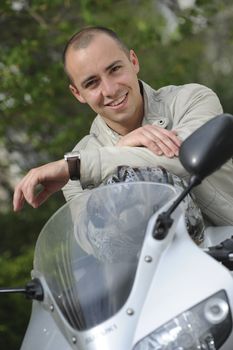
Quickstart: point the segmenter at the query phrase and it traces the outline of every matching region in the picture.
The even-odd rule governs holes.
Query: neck
[[[134,121],[134,123],[128,123],[115,125],[112,129],[118,133],[119,135],[124,136],[134,130],[138,128],[142,125],[142,123],[143,115],[142,117]]]
[[[105,121],[109,128],[110,128],[117,133],[122,136],[123,136],[138,128],[142,125],[142,121],[143,117],[141,117],[141,118],[134,121],[134,123],[121,123]]]

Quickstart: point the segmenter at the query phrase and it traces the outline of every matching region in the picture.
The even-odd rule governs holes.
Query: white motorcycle
[[[32,279],[24,290],[1,289],[5,292],[22,291],[33,300],[31,317],[21,350],[158,350],[233,350],[233,279],[230,271],[232,267],[233,253],[232,227],[209,227],[204,234],[204,240],[201,246],[196,245],[186,230],[184,207],[182,201],[188,193],[206,177],[218,168],[233,155],[233,116],[225,114],[212,119],[183,142],[180,152],[180,161],[192,176],[188,186],[180,195],[173,186],[160,183],[145,182],[120,183],[107,186],[103,186],[67,203],[55,213],[42,230],[36,245]]]

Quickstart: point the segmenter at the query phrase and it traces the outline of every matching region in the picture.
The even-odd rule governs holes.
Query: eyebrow
[[[81,84],[82,87],[85,88],[86,84],[94,79],[96,79],[96,75],[92,75],[90,76],[84,80]],[[104,71],[106,72],[111,70],[116,64],[122,63],[122,61],[121,60],[117,60],[113,62],[108,66],[106,67]]]

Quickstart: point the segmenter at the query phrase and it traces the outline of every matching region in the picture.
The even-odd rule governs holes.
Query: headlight
[[[196,305],[192,308],[182,313],[148,335],[137,343],[133,350],[215,350],[219,349],[229,336],[232,328],[232,322],[230,309],[226,294],[224,291],[220,291],[209,298]]]

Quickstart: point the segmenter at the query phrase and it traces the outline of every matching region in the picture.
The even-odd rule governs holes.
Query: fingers
[[[143,146],[147,148],[157,155],[164,155],[170,157],[178,156],[179,152],[179,148],[181,144],[181,142],[177,136],[175,131],[170,131],[154,125],[147,124],[137,129],[122,137],[120,141],[118,142],[117,146],[129,146],[133,147],[138,146]]]
[[[13,200],[13,207],[14,211],[18,211],[22,209],[25,202],[26,200],[31,206],[36,208],[38,205],[36,201],[36,196],[35,192],[38,181],[37,177],[35,174],[35,170],[33,169],[29,171],[29,172],[20,182],[16,187],[15,190]]]
[[[16,188],[14,193],[13,200],[13,209],[15,212],[20,211],[23,207],[25,201],[24,198],[23,194],[19,188]]]
[[[34,208],[40,207],[39,206],[42,204],[49,198],[52,193],[45,188],[35,196],[33,203],[34,201]]]
[[[140,135],[140,145],[138,146],[143,146],[147,148],[157,155],[161,155],[165,152],[161,149],[161,146],[158,138],[153,135],[150,130],[142,129],[142,131]]]
[[[62,159],[58,161],[49,163],[40,167],[32,169],[28,173],[20,182],[16,187],[13,199],[13,208],[15,212],[21,210],[26,200],[32,207],[36,208],[42,204],[50,195],[56,192],[62,188],[66,184],[69,179],[69,172],[67,162]]]
[[[161,128],[151,125],[146,125],[142,128],[144,128],[144,132],[150,140],[151,141],[149,146],[148,147],[150,150],[159,155],[164,155],[168,157],[171,157],[178,156],[179,152],[179,148],[181,143],[180,141],[174,132]],[[153,144],[157,145],[156,146],[155,150],[153,150],[154,146]],[[157,152],[156,149],[160,149]]]

